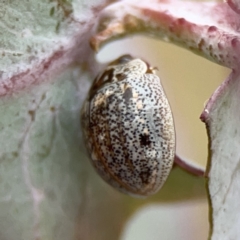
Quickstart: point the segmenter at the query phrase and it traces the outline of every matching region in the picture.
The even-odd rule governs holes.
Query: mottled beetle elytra
[[[129,55],[124,55],[109,64],[103,72],[96,77],[90,90],[82,109],[81,120],[87,148],[93,165],[102,178],[110,185],[124,193],[139,197],[149,196],[157,192],[162,186],[166,180],[169,174],[173,164],[175,153],[175,131],[173,118],[170,107],[159,78],[154,72],[154,68],[144,61],[138,58],[134,58]]]

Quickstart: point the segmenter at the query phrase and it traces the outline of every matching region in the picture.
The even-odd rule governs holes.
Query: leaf
[[[239,179],[239,128],[238,100],[239,56],[239,5],[237,1],[228,1],[228,4],[211,2],[205,3],[197,3],[174,1],[121,1],[102,10],[108,1],[29,1],[0,3],[1,56],[0,63],[0,111],[1,115],[0,156],[0,210],[0,240],[55,239],[117,239],[127,217],[138,207],[147,202],[143,200],[134,200],[116,192],[100,181],[88,162],[81,137],[79,118],[80,108],[91,80],[100,66],[95,63],[88,42],[90,37],[96,33],[91,42],[96,49],[109,41],[129,34],[144,33],[184,47],[210,60],[235,70],[230,76],[211,97],[201,117],[207,124],[209,133],[212,158],[209,164],[209,194],[212,205],[212,239],[238,239]],[[190,191],[182,191],[177,184],[181,180],[185,186],[193,192],[198,189],[196,197],[204,196],[202,180],[180,173],[176,179],[175,170],[164,190],[148,201],[173,201],[177,193],[178,199],[188,199]]]
[[[0,209],[0,218],[0,239],[5,240],[17,239],[22,240],[34,239],[38,240],[47,239],[80,239],[87,234],[86,228],[80,229],[78,222],[82,221],[85,211],[83,203],[87,195],[88,181],[91,175],[88,171],[90,167],[85,161],[84,148],[81,139],[81,132],[79,118],[80,107],[89,86],[89,79],[93,78],[86,63],[90,61],[94,67],[88,41],[95,14],[106,4],[102,1],[60,1],[56,2],[22,1],[17,4],[15,2],[1,3],[1,51],[0,108],[1,117],[0,122],[1,131],[0,140],[0,173]],[[77,59],[80,64],[76,64]]]

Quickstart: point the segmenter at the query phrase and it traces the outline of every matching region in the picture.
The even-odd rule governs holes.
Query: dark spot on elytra
[[[114,69],[110,69],[108,70],[103,72],[102,75],[96,77],[92,86],[89,92],[89,100],[91,100],[98,90],[102,88],[102,86],[106,84],[107,83],[111,82],[113,78],[113,73]]]
[[[118,73],[120,74],[116,74],[116,77],[118,81],[121,81],[125,79],[126,77],[126,75],[122,73]]]
[[[151,144],[150,137],[148,134],[144,133],[145,134],[140,134],[140,142],[141,146],[149,146]]]
[[[132,97],[133,97],[132,88],[128,88],[130,87],[126,88],[125,92],[123,93],[123,97],[125,100],[127,104]]]
[[[141,179],[143,184],[148,184],[151,176],[151,173],[149,169],[145,169],[145,170],[140,172],[139,176]]]

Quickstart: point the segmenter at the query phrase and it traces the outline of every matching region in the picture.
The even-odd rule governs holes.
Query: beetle
[[[109,184],[120,191],[127,194],[138,197],[145,197],[156,193],[162,186],[166,180],[171,170],[174,161],[175,151],[175,133],[174,122],[170,106],[163,89],[159,78],[155,73],[155,68],[151,67],[148,63],[139,58],[135,58],[130,55],[124,55],[109,64],[103,72],[96,77],[90,89],[81,111],[81,121],[86,144],[92,163],[95,168],[102,178]]]

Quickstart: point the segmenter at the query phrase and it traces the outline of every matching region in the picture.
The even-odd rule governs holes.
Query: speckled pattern
[[[147,196],[156,193],[164,183],[172,167],[175,153],[175,134],[173,118],[169,104],[163,90],[158,76],[154,74],[154,70],[145,62],[138,58],[134,59],[129,55],[125,55],[109,64],[105,71],[96,78],[91,88],[87,99],[84,104],[82,111],[82,125],[91,159],[94,166],[105,181],[122,192],[135,196]]]

